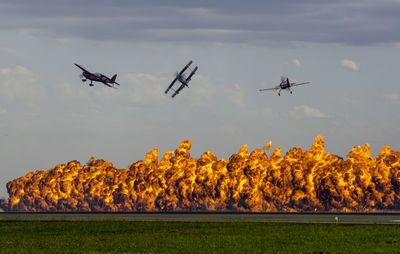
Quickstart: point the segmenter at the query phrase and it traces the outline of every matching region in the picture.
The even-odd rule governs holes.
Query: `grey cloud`
[[[98,40],[155,41],[211,42],[260,43],[271,41],[299,41],[323,43],[362,44],[387,43],[400,42],[400,36],[397,32],[400,27],[398,16],[400,12],[400,3],[393,1],[381,1],[361,0],[326,2],[312,0],[306,1],[241,1],[184,1],[180,0],[170,1],[127,1],[119,0],[111,2],[103,0],[97,1],[37,1],[33,2],[24,0],[14,3],[0,4],[1,23],[0,29],[16,30],[26,30],[55,37],[74,37]]]

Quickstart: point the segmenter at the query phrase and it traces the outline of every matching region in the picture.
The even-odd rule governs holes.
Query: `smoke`
[[[0,198],[0,212],[1,210],[5,211],[8,210],[8,203],[5,198]]]
[[[183,141],[175,152],[166,152],[159,161],[157,148],[146,154],[145,160],[134,163],[127,169],[115,169],[111,163],[91,158],[87,164],[82,166],[76,160],[45,171],[36,171],[7,183],[7,189],[9,194],[8,209],[12,211],[204,211],[237,211],[260,212],[284,211],[288,212],[301,211],[340,211],[344,212],[359,211],[400,210],[400,152],[393,151],[388,147],[383,147],[377,158],[372,158],[369,145],[354,148],[345,159],[325,152],[323,139],[319,135],[310,149],[304,152],[298,147],[291,149],[285,156],[281,156],[282,149],[278,147],[268,156],[262,149],[256,149],[249,154],[247,146],[243,146],[237,154],[233,154],[228,160],[218,159],[212,152],[206,152],[198,159],[190,157],[191,140]],[[269,142],[264,149],[269,150],[271,145]]]

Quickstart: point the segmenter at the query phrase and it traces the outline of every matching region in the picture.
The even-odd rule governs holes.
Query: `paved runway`
[[[171,212],[169,213],[0,213],[0,220],[20,220],[24,221],[39,220],[49,221],[51,220],[74,221],[117,220],[115,221],[174,221],[197,222],[216,222],[235,221],[258,222],[272,222],[295,223],[327,223],[350,224],[400,224],[400,213],[310,213],[231,213],[227,212],[219,213],[210,212],[192,213]]]

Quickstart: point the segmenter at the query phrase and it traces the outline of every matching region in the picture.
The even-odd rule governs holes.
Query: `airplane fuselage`
[[[282,81],[280,84],[280,89],[284,90],[285,89],[289,89],[291,87],[290,84],[289,80],[284,80],[286,81]]]
[[[113,81],[107,77],[99,73],[92,74],[87,72],[83,72],[83,76],[87,79],[91,80],[92,81],[103,82],[107,83],[111,83]]]
[[[187,82],[186,78],[183,74],[179,76],[178,79],[181,83],[186,85],[187,83]]]
[[[280,85],[280,89],[286,89],[290,87],[285,83],[281,83]]]

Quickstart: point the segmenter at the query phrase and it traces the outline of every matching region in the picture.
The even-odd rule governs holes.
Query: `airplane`
[[[300,83],[290,82],[288,78],[282,76],[280,85],[277,86],[272,88],[259,89],[259,91],[273,90],[277,90],[279,89],[278,95],[280,96],[280,94],[281,90],[285,90],[286,89],[291,92],[289,93],[292,94],[291,87],[303,85],[308,84],[311,82],[306,82]]]
[[[108,78],[108,77],[100,73],[92,73],[88,71],[81,66],[75,63],[75,65],[83,71],[81,75],[80,76],[82,80],[82,82],[86,82],[87,79],[91,81],[90,82],[89,86],[93,86],[93,81],[98,82],[100,82],[109,87],[114,88],[114,84],[121,85],[115,81],[117,76],[117,74],[113,75],[112,78]]]
[[[189,88],[188,84],[190,81],[192,77],[196,72],[198,68],[197,66],[192,70],[188,67],[192,64],[192,61],[191,61],[178,73],[177,73],[175,78],[166,90],[165,93],[166,94],[168,93],[170,89],[174,91],[173,95],[172,93],[172,98],[174,98],[185,86]],[[180,82],[181,82],[181,84],[177,90],[172,89],[173,86],[177,80]],[[186,79],[184,73],[188,68],[192,71]]]

